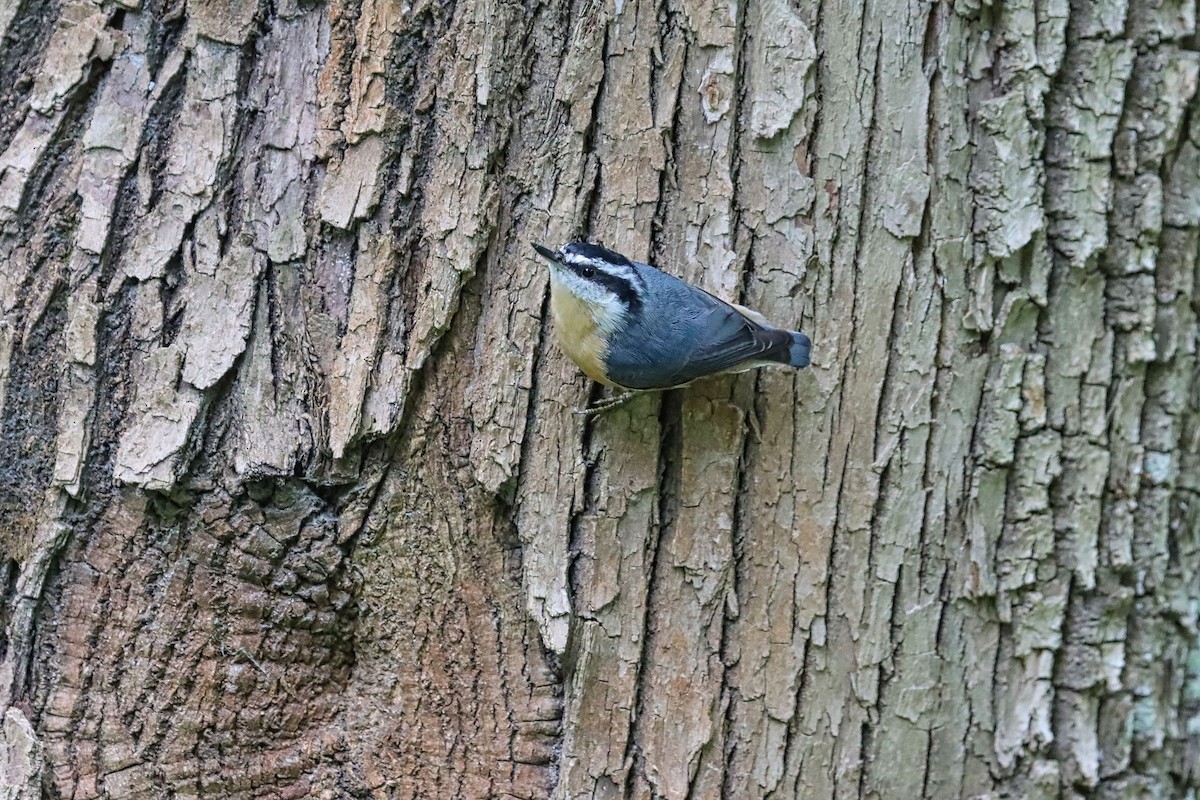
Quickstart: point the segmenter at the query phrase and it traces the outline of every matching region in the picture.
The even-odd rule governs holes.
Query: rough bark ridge
[[[489,1],[0,1],[0,588],[0,797],[843,798],[1160,798],[1193,796],[1200,787],[1200,369],[1196,368],[1200,163],[1195,4],[1181,0],[960,0],[937,2],[626,0],[539,5]],[[592,422],[571,413],[593,391],[551,344],[545,322],[546,276],[527,246],[589,234],[812,333],[816,363],[808,372],[766,371],[641,399]]]

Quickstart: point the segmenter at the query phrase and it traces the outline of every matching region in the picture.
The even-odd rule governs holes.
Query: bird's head
[[[566,291],[588,307],[597,321],[622,319],[641,310],[644,301],[643,284],[631,261],[623,255],[599,245],[586,242],[573,242],[565,245],[556,251],[537,244],[533,245],[534,249],[549,262],[553,287],[557,291]]]

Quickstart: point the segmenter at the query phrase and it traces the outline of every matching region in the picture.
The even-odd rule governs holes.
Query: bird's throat
[[[589,378],[606,385],[613,385],[605,376],[606,349],[599,324],[588,305],[553,278],[551,284],[551,309],[558,341],[563,350]]]

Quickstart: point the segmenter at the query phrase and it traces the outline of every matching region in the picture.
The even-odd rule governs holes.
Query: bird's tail
[[[809,366],[810,362],[810,358],[811,342],[808,336],[803,333],[797,332],[789,332],[791,336],[792,341],[788,349],[789,359],[787,363],[794,367],[801,368]]]

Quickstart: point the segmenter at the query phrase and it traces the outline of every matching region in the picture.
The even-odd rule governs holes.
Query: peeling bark
[[[1195,4],[1180,0],[944,0],[920,3],[644,0],[535,6],[496,1],[62,2],[0,2],[0,708],[0,797],[793,798],[1176,798],[1200,791],[1200,293],[1200,139]],[[596,391],[554,346],[546,312],[547,277],[528,247],[588,235],[812,334],[813,369],[762,371],[641,397],[595,420],[572,413]]]

